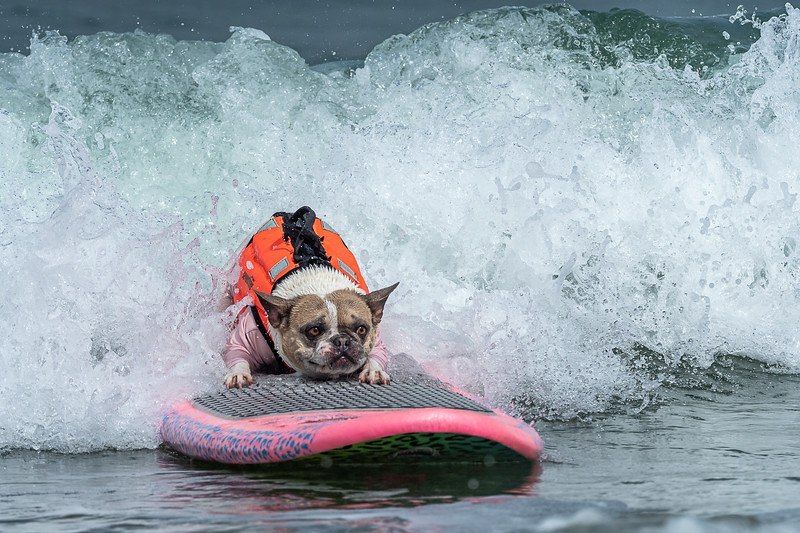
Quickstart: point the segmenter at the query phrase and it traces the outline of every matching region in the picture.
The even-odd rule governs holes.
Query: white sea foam
[[[393,350],[409,352],[436,370],[505,406],[513,397],[557,418],[606,409],[614,399],[642,399],[662,379],[637,371],[642,346],[661,355],[667,365],[708,366],[718,352],[741,354],[800,371],[798,211],[800,114],[800,11],[761,24],[761,38],[745,53],[701,78],[693,68],[675,68],[667,58],[636,59],[619,46],[612,51],[583,16],[566,8],[508,9],[479,13],[392,38],[377,47],[352,77],[312,71],[295,52],[252,30],[237,30],[226,43],[177,42],[165,36],[101,34],[69,42],[54,34],[33,42],[30,56],[0,55],[0,263],[5,277],[0,289],[0,446],[69,450],[156,446],[159,412],[174,399],[219,387],[223,371],[219,356],[231,315],[214,310],[224,277],[220,273],[243,238],[275,211],[310,205],[345,236],[373,287],[401,281],[387,309],[383,333]]]

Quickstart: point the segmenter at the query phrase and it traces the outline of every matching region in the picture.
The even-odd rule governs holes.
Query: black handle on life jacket
[[[330,265],[330,259],[327,254],[320,238],[313,229],[313,225],[317,217],[313,209],[307,206],[303,206],[292,214],[279,212],[273,216],[282,216],[284,239],[291,242],[294,252],[292,256],[300,269],[311,265]]]

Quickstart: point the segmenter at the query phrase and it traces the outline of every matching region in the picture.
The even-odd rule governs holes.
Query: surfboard
[[[164,414],[160,431],[164,443],[180,453],[199,460],[229,464],[264,464],[291,461],[320,461],[323,466],[327,464],[419,461],[503,463],[539,460],[543,444],[541,438],[531,425],[497,410],[441,381],[424,374],[401,374],[388,385],[361,384],[356,381],[310,381],[296,375],[257,376],[254,386],[214,393],[178,403]]]

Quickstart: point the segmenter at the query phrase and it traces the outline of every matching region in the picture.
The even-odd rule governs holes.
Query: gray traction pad
[[[195,406],[205,411],[224,418],[237,419],[269,415],[326,410],[337,410],[403,409],[437,407],[482,412],[492,412],[485,407],[447,388],[438,380],[422,375],[393,381],[390,385],[376,385],[362,384],[355,381],[309,381],[293,375],[287,376],[259,375],[255,385],[249,388],[229,390],[193,399]]]

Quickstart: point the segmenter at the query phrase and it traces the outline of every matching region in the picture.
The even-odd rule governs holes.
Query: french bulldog
[[[386,301],[398,283],[366,294],[346,276],[329,266],[315,265],[298,270],[276,285],[271,294],[256,293],[267,313],[269,332],[279,357],[287,366],[305,376],[317,379],[338,379],[357,375],[359,381],[376,384],[388,384],[391,378],[385,370],[387,353],[379,337],[378,327],[382,319]],[[247,386],[253,382],[249,361],[238,361],[229,370],[225,383],[229,388]]]

